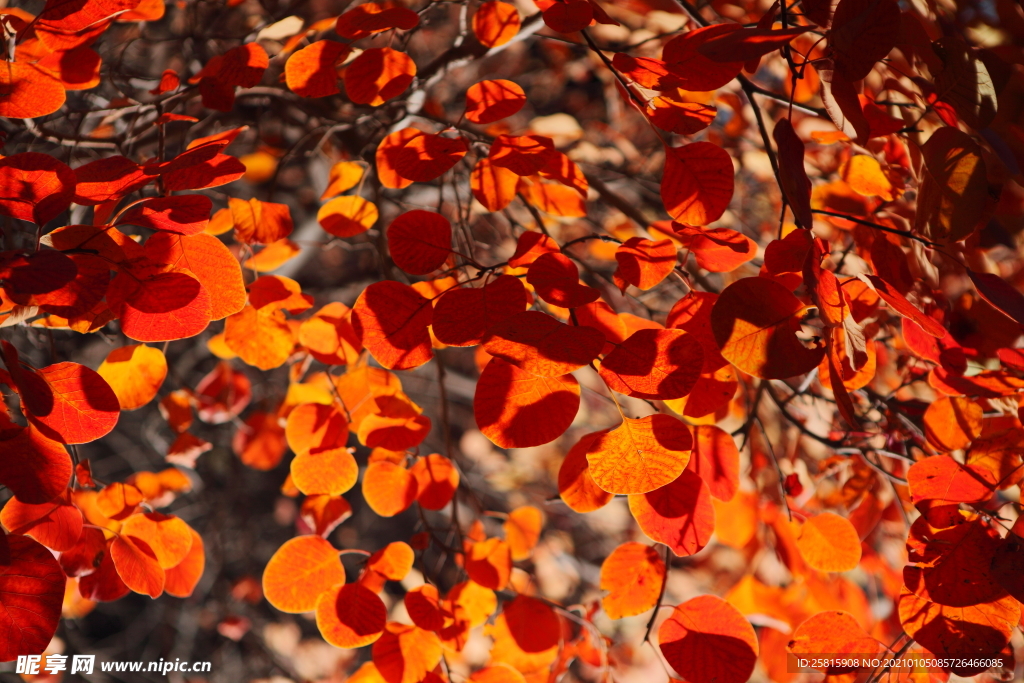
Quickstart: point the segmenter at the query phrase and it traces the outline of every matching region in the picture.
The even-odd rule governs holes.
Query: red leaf
[[[509,317],[490,328],[483,340],[485,350],[491,355],[502,359],[533,375],[548,377],[556,377],[570,373],[586,365],[595,359],[601,351],[605,341],[601,332],[591,327],[572,326],[564,324],[552,317],[539,311],[525,311]]]
[[[19,219],[33,222],[41,226],[57,216],[69,207],[75,193],[76,179],[75,174],[69,167],[50,155],[36,152],[25,152],[0,159],[0,213]]]
[[[584,29],[592,23],[594,14],[591,4],[586,0],[554,0],[543,12],[542,16],[546,25],[555,31],[563,33],[573,33]]]
[[[132,205],[121,213],[115,220],[115,225],[129,224],[154,230],[159,230],[182,235],[192,235],[202,232],[209,222],[212,208],[212,200],[204,195],[190,194],[186,195],[150,198],[143,200]]]
[[[752,626],[735,607],[720,598],[710,595],[702,595],[677,606],[669,618],[659,627],[658,638],[661,650],[669,664],[686,679],[695,683],[742,683],[748,679],[753,671],[758,655],[757,639]]]
[[[474,84],[467,90],[465,118],[471,122],[483,125],[497,121],[517,113],[526,104],[526,97],[522,88],[512,81],[501,79],[499,80],[485,80]]]
[[[650,289],[658,284],[672,272],[677,262],[675,246],[669,239],[654,241],[634,236],[617,248],[615,255],[618,266],[615,276],[620,290],[624,291],[628,283],[642,290]]]
[[[1008,316],[1020,325],[1024,325],[1024,295],[1018,290],[996,274],[976,272],[967,268],[967,273],[981,297],[993,306]]]
[[[46,649],[56,630],[60,618],[66,580],[61,568],[49,550],[30,538],[13,534],[5,537],[10,560],[0,565],[0,631],[5,636],[0,639],[0,661],[11,661],[24,654],[40,654]]]
[[[375,107],[403,93],[413,81],[417,72],[416,65],[408,55],[386,47],[368,49],[355,58],[346,68],[344,78],[347,93],[350,100],[357,104],[368,104]]]
[[[879,277],[870,275],[862,275],[860,279],[866,279],[878,295],[894,310],[901,315],[914,321],[928,334],[940,339],[945,336],[946,330],[940,323],[933,318],[926,315],[913,305],[900,293]]]
[[[436,179],[449,170],[465,156],[468,150],[468,143],[461,136],[453,138],[437,134],[424,134],[412,138],[395,153],[395,162],[399,175],[415,182],[426,182]]]
[[[339,93],[337,66],[351,53],[351,48],[345,44],[329,40],[320,40],[292,54],[285,65],[285,78],[287,86],[299,96],[312,98],[325,97]]]
[[[579,383],[570,375],[542,377],[529,373],[499,358],[492,358],[484,369],[478,381],[474,398],[474,413],[478,427],[492,442],[503,448],[523,448],[541,445],[553,441],[564,433],[576,417],[580,401]]]
[[[743,60],[739,60],[722,63],[713,61],[699,52],[700,47],[712,39],[742,30],[739,24],[718,24],[690,31],[674,38],[665,44],[662,55],[668,69],[679,78],[683,88],[693,91],[711,91],[722,87],[738,75],[743,67]]]
[[[432,329],[438,340],[445,344],[453,346],[469,346],[480,343],[488,329],[513,315],[523,312],[528,306],[529,294],[518,278],[508,275],[502,275],[481,288],[455,288],[442,295],[434,308]]]
[[[500,168],[505,168],[521,176],[535,175],[550,162],[555,152],[552,140],[544,136],[530,135],[515,137],[507,135],[498,135],[492,144],[489,155],[492,164]]]
[[[679,330],[642,329],[635,332],[603,358],[599,369],[601,376],[612,390],[637,398],[666,400],[680,398],[690,392],[701,373],[704,362],[702,346],[695,336]]]
[[[451,244],[452,234],[450,222],[441,214],[423,210],[412,210],[398,216],[387,228],[387,237],[390,254],[398,267],[411,274],[422,275],[432,272],[442,265],[451,253]]]
[[[699,53],[715,62],[726,63],[758,59],[788,44],[791,40],[808,31],[812,27],[798,26],[777,30],[759,27],[742,28],[710,38],[697,48]]]
[[[804,162],[805,146],[794,131],[791,121],[787,118],[782,118],[776,124],[772,134],[778,150],[779,173],[783,191],[787,200],[792,208],[799,226],[809,230],[814,225],[811,211],[811,183],[806,173]]]
[[[700,476],[686,469],[678,478],[663,487],[646,493],[629,495],[629,508],[640,527],[651,539],[665,544],[678,556],[694,555],[706,546],[714,532],[714,510],[709,489]]]
[[[108,304],[120,317],[123,334],[137,341],[150,342],[182,339],[194,336],[207,328],[212,316],[212,302],[209,293],[195,277],[181,272],[169,272],[136,282],[122,273],[113,279],[108,294]]]
[[[95,205],[118,200],[131,193],[141,189],[157,176],[145,173],[142,166],[122,156],[116,156],[96,160],[74,169],[77,182],[75,189],[74,202],[83,205]]]
[[[59,552],[67,551],[75,546],[78,542],[83,530],[83,518],[80,510],[69,502],[67,495],[63,495],[47,503],[41,504],[32,504],[24,503],[16,497],[9,500],[0,513],[0,523],[12,533],[30,536],[49,548]]]
[[[73,472],[71,460],[63,445],[45,435],[31,423],[27,428],[16,427],[0,431],[0,445],[5,457],[0,458],[0,483],[7,487],[23,502],[29,504],[44,504],[54,499],[67,489]]]
[[[367,2],[343,13],[337,20],[335,30],[340,35],[351,40],[357,40],[379,32],[393,29],[410,30],[419,25],[419,16],[416,12],[400,6],[384,6],[375,2]]]
[[[369,285],[360,295],[353,307],[352,318],[353,329],[363,345],[383,367],[390,369],[411,369],[428,362],[433,356],[428,328],[432,321],[432,303],[411,287],[392,281],[384,281]]]
[[[710,142],[697,142],[680,147],[666,148],[666,162],[661,184],[661,195],[666,209],[677,221],[690,225],[706,225],[720,218],[728,206],[734,192],[734,175],[731,157],[724,149]]]
[[[674,227],[685,247],[692,252],[700,267],[712,272],[729,272],[752,260],[757,255],[757,244],[752,240],[738,231],[726,228],[705,228],[674,223]]]
[[[597,290],[579,283],[579,275],[575,264],[567,257],[559,253],[545,253],[536,258],[530,265],[526,280],[534,288],[540,298],[549,303],[566,308],[572,308],[590,303],[598,299],[600,294]]]

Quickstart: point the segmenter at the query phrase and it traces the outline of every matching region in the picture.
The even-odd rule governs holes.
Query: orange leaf
[[[344,78],[347,93],[350,100],[357,104],[368,104],[375,107],[403,93],[413,81],[417,72],[416,65],[408,55],[386,47],[367,49],[346,66]]]
[[[424,275],[433,271],[442,266],[451,253],[452,230],[449,221],[441,214],[417,209],[400,214],[387,228],[387,240],[391,256],[397,266],[408,273],[416,275]]]
[[[661,195],[667,212],[678,221],[689,225],[702,226],[719,219],[729,205],[734,189],[734,174],[731,157],[724,149],[709,142],[697,142],[680,147],[668,148],[661,186]]]
[[[348,422],[343,413],[333,406],[314,403],[307,403],[295,407],[289,414],[285,429],[285,437],[290,448],[298,455],[303,455],[344,448],[348,435]]]
[[[824,354],[824,347],[807,349],[794,334],[800,329],[799,317],[806,307],[782,285],[766,278],[752,277],[738,280],[726,288],[718,297],[711,314],[711,326],[723,356],[741,370],[756,377],[778,379],[804,374],[817,366]]]
[[[288,206],[284,204],[265,202],[252,198],[247,201],[230,197],[228,203],[233,221],[236,240],[248,244],[269,244],[288,237],[293,232],[293,224]]]
[[[194,336],[205,330],[212,318],[212,297],[196,277],[183,272],[167,272],[142,280],[135,280],[123,274],[117,276],[111,283],[107,298],[108,304],[121,320],[122,332],[131,339],[144,342],[170,341]]]
[[[406,143],[415,138],[425,134],[421,131],[411,127],[407,127],[389,134],[382,139],[379,145],[375,156],[378,178],[384,187],[396,189],[401,189],[411,185],[413,181],[405,178],[398,172],[398,156],[400,151]]]
[[[607,433],[603,431],[585,435],[571,448],[563,461],[558,474],[558,486],[561,498],[565,504],[573,510],[581,513],[590,512],[604,507],[615,496],[597,486],[590,474],[587,452],[599,435]]]
[[[808,565],[820,571],[839,572],[851,570],[857,567],[861,558],[861,546],[858,533],[849,520],[834,513],[824,512],[807,519],[800,528],[796,543],[801,555]]]
[[[70,502],[67,494],[42,504],[27,504],[15,497],[8,500],[0,513],[0,522],[10,533],[30,536],[50,549],[60,552],[67,551],[75,547],[82,535],[83,527],[83,517],[81,511]]]
[[[64,84],[50,73],[26,62],[8,62],[0,72],[0,90],[6,94],[0,101],[0,116],[17,119],[35,118],[54,113],[64,104],[66,97]]]
[[[441,661],[442,649],[440,640],[435,633],[413,626],[393,622],[386,625],[384,634],[373,644],[372,653],[374,663],[386,683],[418,683],[425,680],[426,676]]]
[[[142,345],[131,345],[115,349],[109,353],[97,372],[111,387],[118,399],[122,410],[134,410],[147,404],[155,397],[167,374],[167,362],[162,352],[158,349]]]
[[[103,515],[113,520],[123,520],[135,512],[138,505],[144,500],[144,496],[140,490],[133,485],[114,482],[101,490],[97,495],[95,500],[98,511]]]
[[[389,369],[409,369],[417,367],[429,361],[433,356],[428,328],[432,321],[433,308],[430,301],[409,286],[392,281],[385,281],[372,284],[362,291],[353,308],[352,325],[361,342],[379,363]]]
[[[19,219],[33,222],[41,226],[56,217],[68,208],[75,194],[76,175],[69,167],[50,155],[34,152],[27,152],[0,158],[0,213]],[[0,116],[12,116],[2,112],[11,108],[18,93],[17,89],[0,99]],[[14,69],[14,74],[18,73],[19,67],[33,69],[27,65],[9,61],[1,72],[8,74],[8,69]],[[39,78],[33,89],[45,85],[45,78]],[[0,87],[3,87],[3,76],[0,76]]]
[[[430,454],[417,460],[410,470],[417,480],[418,490],[417,499],[421,507],[430,510],[441,510],[450,502],[458,487],[460,478],[459,472],[451,461],[447,458],[438,454]]]
[[[213,235],[201,234],[186,236],[159,233],[150,237],[145,244],[145,254],[156,263],[165,264],[164,269],[185,273],[197,278],[210,296],[210,320],[220,320],[241,310],[247,300],[241,269],[237,259],[225,245]]]
[[[892,201],[899,194],[899,190],[895,188],[892,180],[883,170],[879,162],[873,157],[866,155],[854,155],[840,167],[840,175],[850,186],[857,193],[867,197],[879,197],[886,201]]]
[[[521,87],[512,81],[501,79],[499,80],[484,80],[473,85],[467,90],[465,118],[474,123],[481,124],[489,124],[517,113],[526,104],[526,96]]]
[[[397,581],[403,580],[412,568],[415,558],[412,548],[406,543],[400,541],[391,543],[369,557],[365,566],[368,571],[376,572],[388,580]]]
[[[629,508],[641,529],[652,539],[665,544],[678,556],[687,556],[697,553],[707,545],[715,529],[714,521],[715,516],[708,487],[698,475],[685,470],[677,479],[662,487],[646,493],[629,495]]]
[[[292,54],[286,63],[284,73],[287,86],[298,95],[312,98],[325,97],[339,93],[337,65],[345,59],[352,50],[348,45],[330,40],[320,40]]]
[[[416,478],[410,471],[403,467],[387,461],[372,462],[364,472],[362,486],[363,497],[374,512],[383,517],[392,517],[407,509],[415,499],[418,491]]]
[[[179,564],[165,570],[165,592],[170,595],[183,598],[191,596],[203,573],[205,566],[205,557],[204,546],[201,536],[193,529],[189,528],[192,539],[189,551]]]
[[[519,176],[508,169],[499,167],[493,164],[490,158],[486,157],[480,159],[474,167],[470,179],[470,187],[475,198],[489,211],[499,211],[507,207],[516,196]]]
[[[345,582],[345,571],[341,563],[338,552],[329,542],[318,536],[299,536],[284,543],[269,560],[264,571],[262,585],[265,597],[275,608],[288,613],[302,613],[317,609],[319,617],[318,597],[329,589]]]
[[[165,573],[154,553],[143,540],[133,537],[117,536],[112,542],[109,549],[111,559],[120,578],[128,588],[137,593],[148,595],[154,599],[160,596],[164,589],[165,581]]]
[[[232,442],[232,448],[245,465],[261,471],[273,470],[280,462],[286,449],[284,430],[276,415],[260,411],[253,411],[245,421],[245,428],[237,431]]]
[[[717,108],[708,105],[694,102],[682,102],[666,96],[659,96],[651,100],[647,107],[647,114],[651,121],[661,129],[683,135],[692,135],[709,127],[717,115]]]
[[[706,229],[694,226],[683,226],[677,223],[673,225],[685,248],[689,249],[695,257],[699,266],[712,272],[729,272],[750,261],[757,255],[757,245],[753,240],[737,231],[725,228]]]
[[[601,599],[602,608],[610,619],[615,619],[638,615],[655,607],[661,595],[662,584],[666,577],[666,566],[655,548],[641,543],[629,542],[618,546],[602,563],[600,575],[600,588],[610,592]]]
[[[192,542],[192,530],[184,521],[177,517],[152,512],[133,515],[127,518],[122,526],[120,533],[134,542],[143,541],[153,553],[159,566],[166,570],[179,564],[188,555]]]
[[[489,48],[497,47],[509,42],[520,30],[520,19],[518,11],[513,4],[490,0],[480,5],[474,15],[472,23],[474,33],[481,44]]]
[[[624,418],[623,423],[613,430],[599,435],[587,451],[590,474],[596,484],[606,491],[622,494],[638,494],[655,490],[676,480],[686,467],[693,441],[691,433],[683,422],[666,415],[657,414],[637,419]]]
[[[650,289],[658,284],[671,273],[676,265],[676,247],[668,240],[653,241],[634,236],[618,247],[615,253],[618,269],[614,275],[620,291],[624,291],[629,283],[642,290]]]
[[[576,379],[568,374],[557,377],[538,376],[498,358],[492,358],[484,369],[478,381],[474,399],[474,416],[481,431],[493,442],[503,448],[522,448],[544,444],[558,438],[571,424],[579,410],[580,388]]]
[[[526,678],[520,672],[508,665],[504,664],[494,664],[478,670],[471,675],[468,680],[472,683],[526,683]]]
[[[349,503],[340,496],[318,495],[310,495],[303,500],[300,512],[302,520],[318,535],[325,538],[340,524],[350,517],[352,513],[352,509]]]
[[[923,420],[925,435],[930,445],[939,452],[948,452],[967,448],[982,432],[983,409],[977,402],[965,397],[952,397],[944,396],[930,404],[924,414]]]
[[[249,304],[226,319],[224,329],[224,340],[227,346],[248,364],[263,370],[269,370],[283,365],[292,353],[295,343],[295,333],[282,312],[272,307],[260,310]]]
[[[916,505],[923,501],[938,501],[946,503],[979,503],[987,500],[993,495],[994,485],[988,482],[984,475],[988,471],[976,465],[962,465],[948,455],[939,455],[926,458],[914,464],[907,473],[907,480],[912,500]]]
[[[669,664],[687,680],[696,683],[742,683],[748,679],[753,671],[758,655],[758,645],[754,629],[738,610],[722,599],[711,595],[702,595],[677,606],[659,629],[658,638],[661,650]]]
[[[353,195],[336,197],[325,204],[318,210],[317,219],[323,229],[331,235],[344,238],[352,237],[365,232],[374,226],[379,216],[376,205],[358,196]]]
[[[316,600],[316,622],[321,634],[327,642],[336,647],[348,649],[362,647],[378,640],[384,632],[387,616],[387,609],[379,596],[359,583],[334,585],[323,591]]]
[[[509,544],[499,538],[491,538],[473,544],[466,554],[464,564],[466,572],[474,583],[493,590],[503,590],[507,585],[511,574],[512,566],[511,550]]]
[[[298,334],[298,340],[316,360],[329,365],[343,365],[355,363],[361,350],[361,344],[356,335],[351,322],[351,309],[341,302],[331,302],[321,308],[316,314],[302,322]]]
[[[510,548],[513,562],[528,559],[540,538],[544,523],[544,515],[540,510],[532,506],[521,506],[511,511],[503,525],[506,541]]]
[[[866,633],[854,617],[846,611],[829,611],[816,614],[800,624],[794,632],[786,648],[788,652],[798,656],[803,655],[813,655],[827,652],[841,658],[844,655],[875,655],[885,648],[883,644]],[[830,668],[822,670],[827,674],[835,675],[846,672],[846,669]]]
[[[357,186],[364,176],[365,169],[362,163],[351,161],[341,161],[331,166],[327,187],[321,196],[321,200],[329,199]]]
[[[738,490],[740,473],[740,456],[735,442],[730,434],[715,425],[698,425],[694,427],[695,437],[691,458],[686,468],[700,476],[708,486],[712,496],[723,501],[730,501]]]
[[[904,587],[899,597],[899,616],[904,630],[922,646],[933,652],[938,652],[953,658],[961,657],[994,656],[1001,651],[1008,641],[1020,618],[1021,604],[1010,595],[984,603],[960,607],[952,607],[938,604],[918,596]],[[981,672],[976,668],[954,666],[949,669],[954,673],[969,677]]]
[[[348,491],[354,486],[358,478],[358,466],[354,458],[346,448],[341,447],[297,455],[290,465],[290,471],[294,485],[305,495],[339,495]]]
[[[695,336],[680,330],[641,329],[632,334],[601,361],[599,373],[610,389],[626,395],[647,399],[676,399],[688,394],[700,376],[704,363],[702,346]]]

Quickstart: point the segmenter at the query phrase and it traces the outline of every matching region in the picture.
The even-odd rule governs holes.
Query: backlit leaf
[[[345,582],[345,573],[337,551],[325,540],[317,536],[299,536],[288,541],[279,548],[267,563],[262,580],[263,592],[267,599],[275,608],[287,613],[303,613],[318,609],[318,597],[329,589]]]
[[[418,487],[415,476],[404,467],[387,461],[370,463],[363,476],[362,487],[363,498],[374,512],[383,517],[391,517],[405,511],[416,498]]]
[[[611,389],[630,396],[648,399],[673,399],[682,397],[689,393],[700,375],[704,362],[702,346],[695,337],[680,330],[666,330],[642,329],[632,334],[602,359],[599,370],[601,377]]]
[[[366,232],[376,223],[379,214],[376,205],[358,196],[341,196],[333,199],[322,206],[318,212],[317,219],[323,229],[327,232],[337,237],[347,238]]]
[[[694,429],[694,443],[687,469],[699,475],[708,485],[711,495],[719,500],[730,501],[738,490],[740,475],[740,456],[735,442],[729,433],[714,425],[696,425]]]
[[[421,507],[430,510],[439,510],[444,508],[452,499],[458,487],[460,479],[459,471],[449,459],[437,454],[430,454],[417,460],[410,470],[416,479],[418,488],[417,500]]]
[[[415,368],[429,361],[433,356],[428,329],[432,321],[432,303],[411,287],[392,281],[383,281],[368,286],[360,295],[353,308],[352,321],[353,328],[363,345],[384,368],[399,370]]]
[[[417,209],[400,214],[388,227],[387,232],[388,247],[392,258],[398,267],[410,274],[421,275],[429,273],[440,267],[452,252],[451,247],[452,232],[450,222],[441,214]]]
[[[346,66],[344,77],[346,92],[350,100],[358,104],[368,104],[375,107],[401,94],[409,87],[417,73],[416,65],[407,54],[385,47],[367,49]]]
[[[567,257],[559,253],[543,253],[531,262],[526,280],[544,301],[565,308],[572,308],[590,303],[597,300],[600,294],[597,290],[579,283],[579,276],[575,264]]]
[[[526,372],[543,377],[555,377],[567,374],[586,365],[596,358],[604,344],[603,336],[593,328],[563,324],[554,318],[538,311],[526,311],[509,317],[490,328],[483,340],[483,344],[488,353],[518,367]]]
[[[678,556],[694,555],[706,546],[715,530],[715,515],[709,488],[698,475],[685,470],[677,479],[653,491],[629,496],[629,508],[641,529],[652,539],[665,544]]]
[[[684,423],[666,415],[657,414],[637,419],[624,418],[622,424],[611,431],[598,435],[587,452],[590,474],[597,485],[608,492],[622,494],[639,494],[655,490],[676,480],[686,467],[693,441],[691,433]]]
[[[679,222],[691,225],[706,225],[720,218],[729,204],[734,190],[734,173],[731,159],[724,149],[708,142],[696,142],[683,146],[668,149],[661,185],[661,195],[667,212]]]
[[[329,644],[342,648],[357,648],[373,643],[379,639],[384,631],[387,617],[387,609],[377,594],[358,583],[334,585],[323,591],[316,600],[316,622],[321,634]]]
[[[587,453],[592,444],[602,432],[595,432],[584,436],[570,449],[562,463],[558,476],[558,487],[562,501],[574,511],[584,513],[599,509],[609,502],[615,496],[597,486],[590,474]]]
[[[654,547],[630,541],[619,546],[602,562],[600,578],[600,588],[610,592],[601,599],[602,608],[610,619],[615,619],[638,615],[655,607],[660,597],[666,569],[664,562]]]
[[[466,555],[464,565],[469,578],[476,584],[496,591],[504,589],[508,583],[512,568],[511,549],[507,542],[497,538],[492,538],[472,544]]]
[[[618,266],[615,278],[643,290],[650,289],[658,284],[670,274],[677,264],[676,249],[670,240],[654,241],[635,237],[628,240],[617,248],[615,255]],[[618,282],[621,291],[625,289],[625,284]]]
[[[481,4],[474,14],[472,23],[474,33],[481,44],[490,48],[498,47],[507,43],[519,32],[520,24],[519,14],[514,4],[490,0]]]
[[[374,663],[386,683],[417,683],[424,680],[426,676],[441,661],[442,651],[440,639],[433,632],[424,630],[415,626],[396,623],[392,622],[386,625],[383,635],[373,644],[372,651]]]
[[[659,629],[658,638],[661,650],[669,664],[686,679],[695,683],[741,683],[747,680],[753,671],[758,654],[758,645],[753,628],[737,609],[720,598],[710,595],[701,595],[677,606]]]
[[[478,427],[494,444],[504,448],[521,448],[540,445],[557,439],[571,424],[580,408],[580,387],[576,379],[568,374],[560,376],[539,376],[505,361],[501,358],[492,358],[481,374],[474,397],[474,414]]]
[[[511,511],[503,525],[506,541],[509,545],[513,561],[521,561],[529,558],[533,549],[539,541],[544,522],[544,514],[534,506],[521,506]]]
[[[117,397],[122,410],[134,410],[147,404],[155,397],[167,374],[167,362],[162,352],[158,349],[142,345],[132,345],[113,349],[96,372],[109,384]]]
[[[351,52],[351,48],[342,43],[329,40],[321,40],[311,44],[292,54],[286,63],[284,71],[286,83],[291,90],[300,96],[314,98],[325,97],[339,93],[337,66]]]
[[[796,542],[802,556],[808,565],[820,571],[835,572],[847,571],[856,568],[861,559],[861,546],[857,531],[847,519],[836,514],[828,512],[824,512],[807,519],[801,527]]]
[[[711,314],[711,327],[723,356],[741,370],[756,377],[767,378],[784,378],[803,374],[818,365],[824,353],[824,347],[808,348],[796,336],[805,306],[783,286],[766,278],[753,277],[740,279],[729,286],[719,295]]]
[[[517,113],[524,105],[526,101],[525,93],[521,87],[512,81],[502,79],[498,80],[486,80],[473,84],[467,91],[465,116],[469,121],[479,124],[489,124]]]
[[[10,560],[0,565],[0,605],[4,606],[0,614],[0,631],[4,636],[0,641],[0,660],[13,661],[19,655],[44,652],[55,632],[60,619],[66,579],[60,567],[50,551],[29,537],[12,534],[3,539]]]

